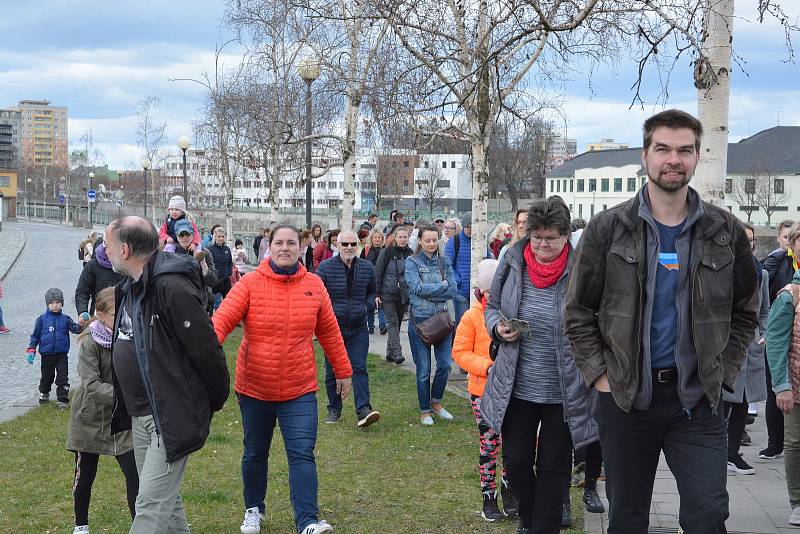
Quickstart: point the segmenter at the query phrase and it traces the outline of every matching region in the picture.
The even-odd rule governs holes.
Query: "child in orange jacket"
[[[483,394],[489,369],[493,363],[490,354],[491,337],[487,331],[484,320],[484,311],[498,262],[494,259],[485,259],[480,263],[478,271],[478,288],[476,292],[477,299],[463,316],[457,328],[452,351],[453,358],[461,368],[468,372],[468,391],[471,396],[472,409],[478,426],[480,441],[479,470],[483,502],[482,517],[491,522],[500,520],[505,516],[513,517],[517,512],[517,502],[508,485],[504,467],[501,476],[501,493],[504,512],[500,511],[497,502],[496,464],[502,442],[500,435],[491,428],[481,415],[479,406],[480,398]]]

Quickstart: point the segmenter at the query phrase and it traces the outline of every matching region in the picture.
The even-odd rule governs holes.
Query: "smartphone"
[[[528,321],[526,321],[514,318],[508,319],[501,311],[501,321],[509,328],[513,331],[517,332],[521,335],[528,335],[530,332],[530,327]]]

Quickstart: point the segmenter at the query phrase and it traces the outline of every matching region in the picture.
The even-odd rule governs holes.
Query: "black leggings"
[[[585,462],[585,479],[590,480],[596,480],[600,475],[602,467],[602,450],[599,440],[574,451],[574,465],[577,466],[580,462]]]
[[[743,434],[745,429],[748,409],[748,404],[746,399],[741,403],[734,403],[725,401],[723,406],[724,414],[727,419],[728,455],[729,459],[738,455]]]
[[[88,525],[88,511],[92,487],[97,470],[99,455],[94,453],[75,452],[75,474],[73,486],[73,492],[75,519],[75,526]],[[138,494],[139,480],[133,450],[115,457],[125,477],[128,506],[132,519],[135,515],[135,502]]]

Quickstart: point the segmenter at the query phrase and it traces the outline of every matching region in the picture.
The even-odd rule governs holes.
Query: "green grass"
[[[364,432],[356,428],[352,401],[349,397],[339,425],[323,425],[326,400],[324,389],[319,392],[320,420],[317,448],[320,518],[328,520],[339,533],[394,532],[401,533],[441,533],[445,532],[516,533],[517,521],[488,524],[480,516],[481,500],[477,473],[478,437],[468,400],[448,393],[443,403],[457,419],[448,425],[438,420],[432,429],[419,424],[414,376],[371,355],[369,359],[370,386],[373,406],[382,412],[381,421]],[[71,481],[73,473],[72,454],[64,448],[69,415],[46,405],[0,427],[0,532],[50,533],[70,531],[72,523]],[[210,437],[204,448],[190,457],[182,493],[193,533],[237,533],[243,511],[242,487],[240,472],[242,428],[239,412],[233,395],[222,411],[214,416]],[[130,522],[125,502],[123,477],[113,458],[103,457],[100,462],[92,496],[90,519],[92,532],[126,532]],[[294,533],[293,516],[288,493],[288,472],[282,441],[276,428],[270,458],[266,533]],[[224,344],[231,370],[240,338],[239,329]],[[580,494],[573,493],[573,517],[576,525],[582,526]],[[561,531],[576,534],[581,530]]]

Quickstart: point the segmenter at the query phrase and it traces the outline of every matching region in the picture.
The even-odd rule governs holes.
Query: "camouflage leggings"
[[[497,458],[499,454],[502,443],[500,434],[494,431],[481,416],[479,407],[480,397],[471,396],[471,404],[473,413],[478,427],[480,440],[479,465],[480,480],[482,493],[490,493],[494,494],[497,490],[496,475]],[[508,486],[505,466],[503,468],[501,476],[503,485]]]

